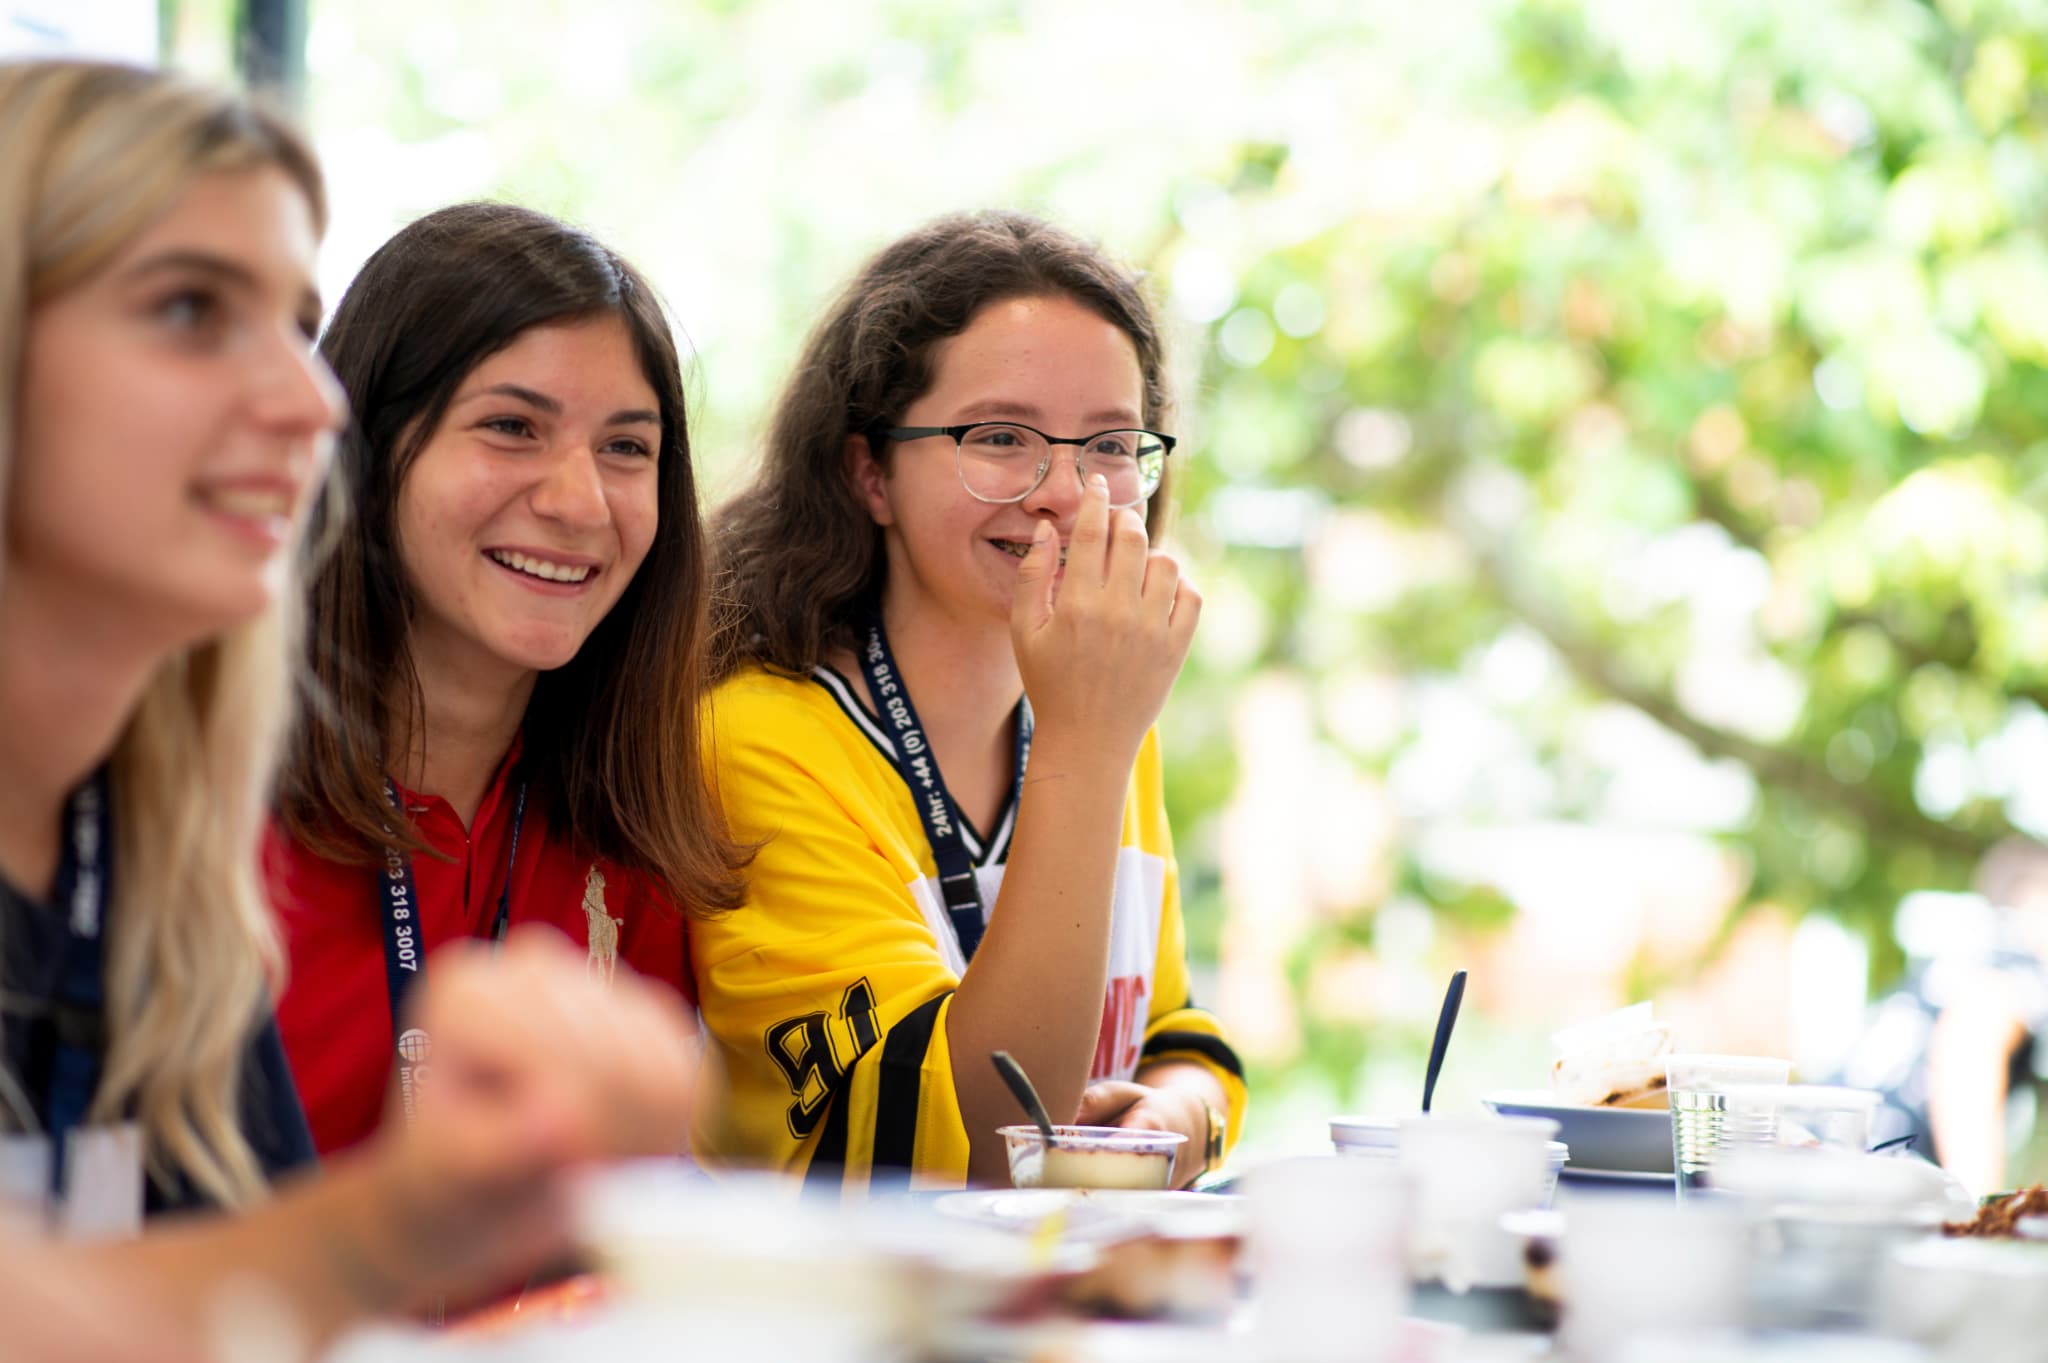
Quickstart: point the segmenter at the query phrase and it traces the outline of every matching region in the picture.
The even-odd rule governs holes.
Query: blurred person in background
[[[2013,837],[1995,846],[1979,867],[1976,888],[1997,912],[1995,935],[1986,948],[1963,960],[1941,959],[1922,979],[1938,991],[1926,1062],[1927,1116],[1939,1162],[1978,1195],[2048,1180],[2048,1117],[2041,1100],[2048,1092],[2048,934],[2048,847]]]
[[[1020,213],[943,218],[887,246],[861,270],[811,335],[775,411],[766,457],[752,482],[713,522],[730,622],[720,635],[711,723],[717,784],[736,835],[758,844],[743,910],[692,925],[703,1017],[727,1071],[732,1104],[705,1144],[719,1157],[855,1187],[908,1175],[916,1187],[1009,1182],[1000,1126],[1024,1119],[989,1058],[1007,1048],[1035,1082],[1053,1118],[1183,1133],[1172,1182],[1181,1187],[1216,1162],[1245,1110],[1242,1071],[1216,1020],[1190,999],[1177,878],[1163,804],[1156,719],[1189,647],[1201,601],[1172,558],[1147,542],[1164,519],[1169,405],[1158,325],[1133,276],[1077,237]]]
[[[278,1006],[283,1038],[319,1150],[342,1150],[374,1133],[395,1077],[403,1107],[416,1064],[400,1015],[433,950],[446,942],[496,939],[518,923],[547,923],[577,944],[593,977],[608,980],[620,965],[689,992],[684,910],[713,913],[738,903],[740,863],[705,784],[696,722],[703,692],[707,575],[678,354],[658,296],[638,270],[579,229],[516,205],[477,203],[441,209],[405,227],[369,258],[339,304],[320,344],[355,414],[336,457],[350,512],[322,553],[312,589],[306,654],[314,689],[289,743],[266,861],[289,952],[291,985]]]
[[[2026,839],[2012,837],[1994,846],[1977,868],[1975,904],[1960,896],[1931,897],[1902,911],[1900,935],[1910,957],[1901,987],[1880,1001],[1837,1077],[1844,1083],[1881,1090],[1887,1098],[1874,1135],[1879,1140],[1911,1135],[1916,1149],[1940,1163],[1976,1196],[2048,1180],[2048,1047],[2041,1044],[2048,1035],[2048,849]],[[1939,914],[1926,931],[1915,930],[1909,915]]]
[[[361,1153],[308,1178],[312,1149],[270,1014],[279,956],[256,857],[275,758],[287,721],[297,595],[293,553],[343,411],[336,383],[311,350],[321,311],[312,268],[326,208],[318,165],[296,132],[237,98],[154,71],[47,60],[0,67],[0,714],[0,1199],[15,1210],[5,1258],[34,1256],[36,1272],[8,1278],[1,1344],[16,1357],[48,1340],[55,1357],[118,1350],[98,1327],[63,1342],[64,1301],[31,1329],[19,1326],[19,1298],[47,1280],[104,1289],[102,1328],[134,1321],[143,1355],[210,1352],[224,1289],[267,1295],[310,1347],[363,1318],[485,1289],[558,1254],[570,1240],[566,1181],[593,1159],[674,1149],[687,1127],[695,1051],[674,995],[637,981],[591,984],[581,957],[544,932],[516,935],[503,952],[450,954],[411,1005],[412,1025],[433,1036],[435,1080],[415,1123],[393,1123]]]

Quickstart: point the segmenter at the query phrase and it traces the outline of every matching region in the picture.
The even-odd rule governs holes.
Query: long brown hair
[[[640,272],[589,235],[539,212],[504,204],[474,203],[438,210],[403,229],[369,259],[341,302],[320,346],[346,391],[356,419],[338,450],[338,473],[350,500],[352,521],[324,551],[311,594],[308,658],[313,689],[290,744],[279,795],[285,831],[315,852],[339,860],[367,860],[389,847],[420,851],[425,845],[409,822],[395,824],[386,792],[388,736],[420,721],[422,698],[407,635],[416,601],[397,546],[397,503],[409,469],[469,372],[533,327],[600,316],[616,317],[628,329],[661,417],[657,536],[633,580],[568,665],[540,674],[524,719],[523,771],[545,793],[572,843],[664,881],[677,904],[698,913],[737,905],[744,856],[728,839],[699,762],[698,706],[705,683],[707,557],[691,463],[680,360],[659,299]]]
[[[283,971],[275,927],[257,872],[257,849],[290,697],[289,667],[297,636],[296,589],[288,586],[270,610],[164,659],[127,722],[110,761],[116,854],[107,961],[109,1048],[90,1116],[98,1122],[133,1114],[147,1133],[152,1177],[167,1185],[180,1176],[223,1205],[243,1204],[262,1196],[264,1177],[240,1125],[239,1093],[247,1044]],[[317,160],[303,139],[282,119],[225,91],[145,69],[79,61],[0,63],[0,461],[0,512],[11,480],[28,311],[88,278],[207,174],[276,167],[304,193],[318,230],[325,227],[325,196]]]
[[[1095,246],[1038,218],[1009,210],[936,219],[884,248],[863,267],[811,334],[774,412],[765,459],[753,483],[713,516],[713,544],[719,571],[721,621],[713,646],[712,675],[720,678],[750,660],[793,673],[807,672],[830,647],[851,648],[860,605],[879,589],[885,568],[879,530],[854,494],[843,469],[847,438],[893,424],[932,384],[932,351],[940,341],[960,333],[989,304],[1020,297],[1065,296],[1124,330],[1136,349],[1144,386],[1144,420],[1154,429],[1166,423],[1171,409],[1160,330],[1136,277]],[[1169,498],[1163,484],[1147,508],[1148,528],[1158,534]],[[889,446],[871,438],[875,458],[887,462]]]

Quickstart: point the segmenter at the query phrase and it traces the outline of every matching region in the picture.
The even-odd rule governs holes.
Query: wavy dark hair
[[[718,576],[720,619],[713,643],[714,679],[753,661],[790,673],[806,673],[830,648],[852,648],[862,604],[880,590],[886,565],[880,533],[848,482],[845,469],[846,438],[894,424],[932,383],[932,352],[938,343],[963,331],[985,306],[1018,297],[1068,297],[1122,329],[1136,349],[1144,386],[1144,421],[1155,430],[1168,422],[1171,408],[1160,328],[1136,277],[1096,246],[1039,218],[1012,210],[941,217],[897,240],[868,261],[814,329],[775,408],[765,458],[752,483],[713,515],[712,541]],[[1158,535],[1169,500],[1164,482],[1147,507],[1148,529]],[[891,447],[877,440],[872,453],[886,465]]]
[[[318,525],[308,631],[309,689],[280,780],[279,813],[287,834],[321,855],[348,861],[373,859],[388,847],[426,849],[409,820],[395,826],[385,792],[388,736],[421,716],[421,692],[407,638],[416,602],[398,548],[397,503],[408,471],[468,373],[533,327],[611,315],[625,325],[659,408],[658,530],[646,558],[619,600],[568,664],[539,676],[524,719],[523,768],[577,846],[660,879],[688,912],[720,911],[738,905],[745,854],[730,841],[701,767],[698,708],[706,683],[708,559],[691,464],[680,359],[659,298],[636,269],[583,231],[538,212],[505,204],[471,203],[436,211],[403,229],[368,259],[337,309],[319,347],[346,391],[355,417],[337,452],[337,473],[351,513],[346,526]]]

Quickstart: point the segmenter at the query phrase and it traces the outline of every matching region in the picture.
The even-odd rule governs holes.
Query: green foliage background
[[[1964,884],[1983,849],[2008,832],[2048,830],[2033,763],[2048,759],[2048,443],[2048,147],[2048,6],[2017,0],[1715,0],[1684,6],[1625,0],[1080,4],[1057,0],[539,4],[314,0],[310,118],[337,176],[336,283],[391,226],[455,196],[503,194],[588,222],[652,270],[698,349],[699,449],[726,476],[743,464],[781,373],[818,304],[866,251],[932,212],[999,201],[1048,211],[1144,263],[1180,326],[1185,388],[1180,537],[1216,606],[1170,715],[1172,794],[1197,949],[1215,952],[1224,914],[1217,820],[1237,789],[1231,710],[1260,675],[1299,676],[1315,691],[1323,758],[1395,792],[1396,815],[1415,824],[1543,819],[1622,825],[1615,755],[1588,741],[1588,716],[1632,708],[1679,738],[1740,795],[1689,824],[1745,858],[1743,901],[1834,915],[1868,936],[1879,982],[1900,964],[1887,927],[1902,892]],[[1426,739],[1420,696],[1457,688],[1513,735],[1486,761],[1539,774],[1534,784],[1471,781],[1446,805],[1401,808],[1399,767]],[[1405,843],[1393,884],[1465,931],[1488,932],[1517,911],[1497,886],[1445,874]],[[1309,1054],[1342,1081],[1365,1043],[1302,1003]],[[1307,943],[1372,940],[1375,902],[1341,906]],[[172,34],[181,56],[211,48],[221,26],[194,0]],[[1346,711],[1362,693],[1384,698],[1372,723]],[[1359,536],[1393,555],[1345,558]]]

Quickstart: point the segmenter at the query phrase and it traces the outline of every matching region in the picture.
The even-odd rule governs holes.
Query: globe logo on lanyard
[[[423,1029],[414,1028],[405,1030],[398,1038],[397,1049],[401,1057],[412,1065],[423,1065],[429,1059],[431,1052],[431,1043],[427,1033]]]

